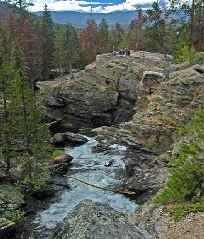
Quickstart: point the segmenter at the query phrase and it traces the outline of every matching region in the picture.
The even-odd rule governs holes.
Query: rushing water
[[[119,188],[124,175],[124,164],[122,160],[120,160],[126,149],[124,146],[112,145],[112,149],[116,152],[110,154],[104,153],[93,153],[91,150],[92,146],[96,145],[96,141],[92,138],[88,138],[89,140],[87,143],[81,146],[73,148],[66,148],[65,152],[73,156],[72,166],[69,170],[69,175],[99,186],[113,188]],[[108,205],[117,210],[126,214],[130,214],[134,212],[136,208],[135,202],[130,200],[122,194],[114,193],[98,189],[79,182],[72,179],[67,179],[71,189],[63,192],[58,202],[51,204],[48,209],[39,213],[36,217],[35,222],[42,228],[49,230],[55,228],[58,223],[81,201],[85,199],[88,199],[100,202]],[[104,166],[106,162],[111,160],[114,163],[109,167]]]

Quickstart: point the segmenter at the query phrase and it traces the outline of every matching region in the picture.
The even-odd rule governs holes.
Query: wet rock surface
[[[162,188],[168,176],[168,170],[166,162],[163,158],[167,157],[167,155],[160,155],[151,150],[147,148],[142,144],[137,141],[137,138],[132,135],[129,131],[122,128],[110,127],[105,126],[92,130],[99,135],[104,135],[103,140],[101,140],[99,146],[104,144],[103,148],[109,149],[118,143],[127,146],[128,148],[124,157],[123,156],[123,161],[127,167],[125,168],[126,176],[122,186],[130,191],[136,192],[136,194],[132,197],[137,199],[137,203],[143,203],[152,197],[158,190]]]
[[[63,133],[56,133],[51,140],[51,142],[55,145],[65,145],[63,146],[67,145],[76,146],[84,144],[89,141],[87,139],[87,138],[79,134],[75,134],[70,132],[67,132]]]
[[[101,239],[99,238],[114,239],[116,238],[121,239],[151,239],[152,237],[146,232],[140,229],[134,225],[128,222],[128,218],[124,214],[120,213],[109,207],[100,203],[94,202],[89,200],[85,200],[80,203],[73,211],[72,213],[67,216],[64,220],[62,225],[60,225],[58,230],[54,233],[53,239],[83,239],[87,238],[92,239]]]
[[[50,166],[50,170],[52,175],[62,175],[62,176],[66,173],[68,169],[71,164],[71,162],[73,159],[74,158],[70,155],[66,154],[61,154],[63,155],[60,155],[54,158],[51,165]]]

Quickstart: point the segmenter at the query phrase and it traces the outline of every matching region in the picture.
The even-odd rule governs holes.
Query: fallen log
[[[112,189],[104,187],[99,186],[92,184],[89,183],[85,181],[78,178],[76,178],[72,176],[65,175],[63,176],[74,180],[92,187],[103,190],[112,192],[117,193],[132,195],[134,195],[137,193],[135,192],[121,189],[116,190],[118,189]]]

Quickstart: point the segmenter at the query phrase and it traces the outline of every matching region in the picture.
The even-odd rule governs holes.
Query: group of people
[[[113,54],[114,56],[118,54],[118,55],[125,56],[130,56],[130,50],[126,48],[125,48],[123,49],[122,49],[117,52],[114,50],[113,49]]]
[[[120,55],[130,56],[130,50],[126,48],[125,49],[121,49],[118,53]]]

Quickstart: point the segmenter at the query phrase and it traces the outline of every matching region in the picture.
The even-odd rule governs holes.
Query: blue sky
[[[65,10],[76,11],[81,11],[90,12],[91,8],[91,3],[93,8],[93,12],[100,12],[107,13],[115,11],[128,10],[135,10],[137,4],[138,5],[143,6],[145,7],[150,4],[152,4],[153,0],[33,0],[34,6],[29,8],[32,11],[39,11],[43,10],[43,5],[44,7],[45,3],[47,4],[49,9],[55,11],[61,11]]]

